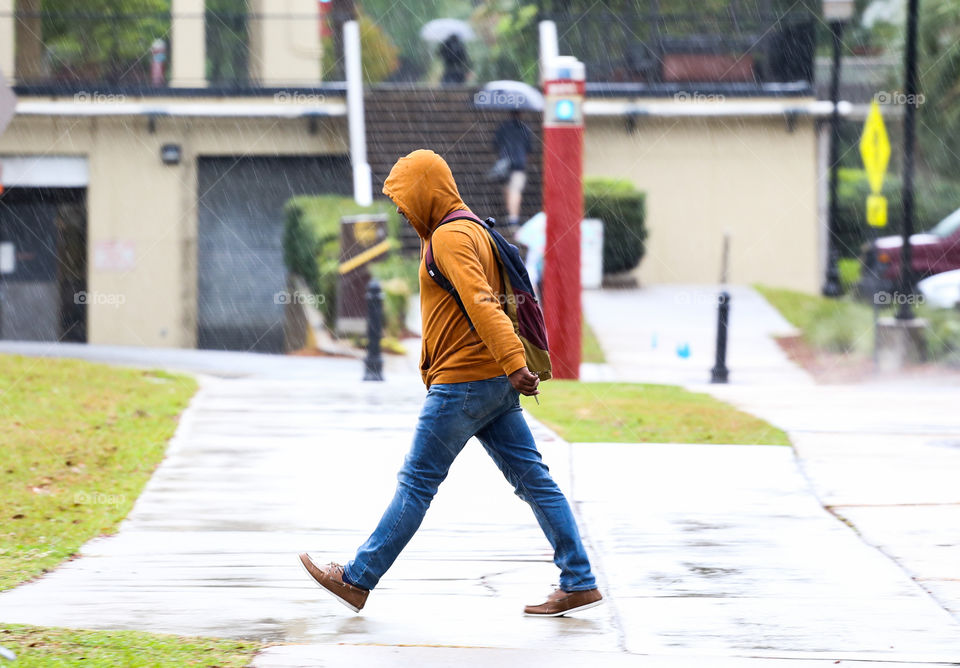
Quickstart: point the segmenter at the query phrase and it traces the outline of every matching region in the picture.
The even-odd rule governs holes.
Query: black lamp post
[[[837,297],[842,294],[837,263],[839,254],[835,243],[837,214],[837,163],[839,159],[839,128],[840,118],[838,109],[839,85],[841,62],[842,36],[845,22],[851,18],[855,8],[854,0],[823,0],[823,16],[829,24],[832,36],[833,50],[830,92],[831,108],[829,146],[829,172],[827,258],[826,274],[822,292],[824,296]]]
[[[903,220],[901,261],[899,287],[899,306],[896,316],[897,320],[912,320],[914,316],[910,296],[915,293],[914,274],[912,267],[912,254],[911,237],[913,233],[914,211],[914,190],[913,186],[914,174],[915,116],[917,96],[916,48],[918,0],[908,0],[907,29],[905,57],[905,94],[906,106],[904,114],[904,146],[902,196],[904,215]]]

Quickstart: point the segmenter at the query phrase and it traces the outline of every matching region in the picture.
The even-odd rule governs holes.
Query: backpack
[[[492,217],[482,221],[468,211],[460,210],[453,212],[444,218],[437,227],[458,220],[468,220],[483,226],[489,235],[492,249],[499,268],[505,294],[498,295],[502,306],[512,323],[515,332],[523,344],[527,368],[544,380],[552,378],[552,369],[543,314],[518,249],[493,228],[495,221]],[[429,241],[425,250],[424,261],[428,273],[438,285],[452,296],[472,329],[473,325],[457,291],[436,265]]]

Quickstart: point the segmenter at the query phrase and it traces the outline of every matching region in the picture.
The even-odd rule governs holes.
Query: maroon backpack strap
[[[477,223],[485,227],[489,227],[490,225],[482,220],[478,217],[467,210],[457,210],[450,213],[440,221],[440,223],[436,226],[439,227],[447,223],[459,220],[469,220]]]

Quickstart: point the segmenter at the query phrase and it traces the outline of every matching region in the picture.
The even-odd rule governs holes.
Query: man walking
[[[432,280],[421,259],[419,275],[423,337],[420,364],[422,377],[428,390],[410,450],[399,472],[396,493],[373,533],[347,564],[316,565],[305,552],[299,559],[313,579],[356,613],[419,527],[429,505],[457,455],[471,437],[475,435],[520,496],[529,505],[554,550],[554,562],[561,569],[560,586],[543,604],[526,606],[525,615],[558,616],[599,605],[602,601],[570,506],[545,466],[520,409],[519,394],[538,395],[539,378],[527,369],[523,346],[498,298],[503,289],[498,265],[486,230],[473,221],[459,220],[438,225],[449,213],[466,209],[447,163],[433,151],[417,150],[397,161],[384,184],[383,191],[431,249],[437,267],[454,286],[469,317],[469,323],[454,297]]]

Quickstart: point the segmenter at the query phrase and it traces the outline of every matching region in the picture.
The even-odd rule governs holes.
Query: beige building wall
[[[206,87],[206,39],[205,16],[205,0],[171,0],[171,36],[169,48],[170,68],[170,85],[180,87]]]
[[[89,169],[87,196],[88,262],[87,291],[96,297],[89,299],[87,314],[88,339],[89,343],[195,348],[197,326],[197,159],[202,156],[340,155],[347,152],[345,119],[321,120],[316,134],[310,133],[305,119],[181,118],[158,119],[154,134],[149,129],[146,117],[46,118],[17,116],[0,139],[0,156],[69,155],[87,156]],[[135,263],[129,270],[97,266],[95,252],[106,241],[133,245]],[[164,143],[180,144],[183,158],[178,166],[163,165],[159,154]]]
[[[250,46],[249,61],[251,80],[263,86],[283,86],[287,85],[310,86],[321,82],[321,45],[319,31],[319,13],[316,0],[248,0],[251,14],[249,24]]]
[[[0,71],[9,83],[13,84],[14,74],[15,52],[15,20],[13,15],[14,7],[14,0],[0,0]]]
[[[319,15],[316,0],[249,0],[249,63],[251,80],[265,86],[310,86],[321,83],[321,42],[319,34]],[[170,85],[177,87],[206,87],[206,33],[204,0],[172,0],[171,8],[170,67]],[[43,48],[38,18],[23,19],[36,25],[16,31],[16,21],[13,16],[15,0],[0,0],[0,69],[11,82],[16,69],[23,81],[42,78]],[[41,7],[41,0],[20,0],[21,10],[37,12]]]
[[[636,118],[635,130],[628,130],[624,118],[587,117],[585,137],[585,175],[626,178],[646,193],[648,238],[646,254],[637,272],[641,284],[668,283],[716,283],[720,277],[723,234],[731,233],[729,281],[741,284],[760,283],[815,293],[820,284],[820,225],[818,221],[817,142],[813,118],[797,119],[791,131],[781,118]]]

